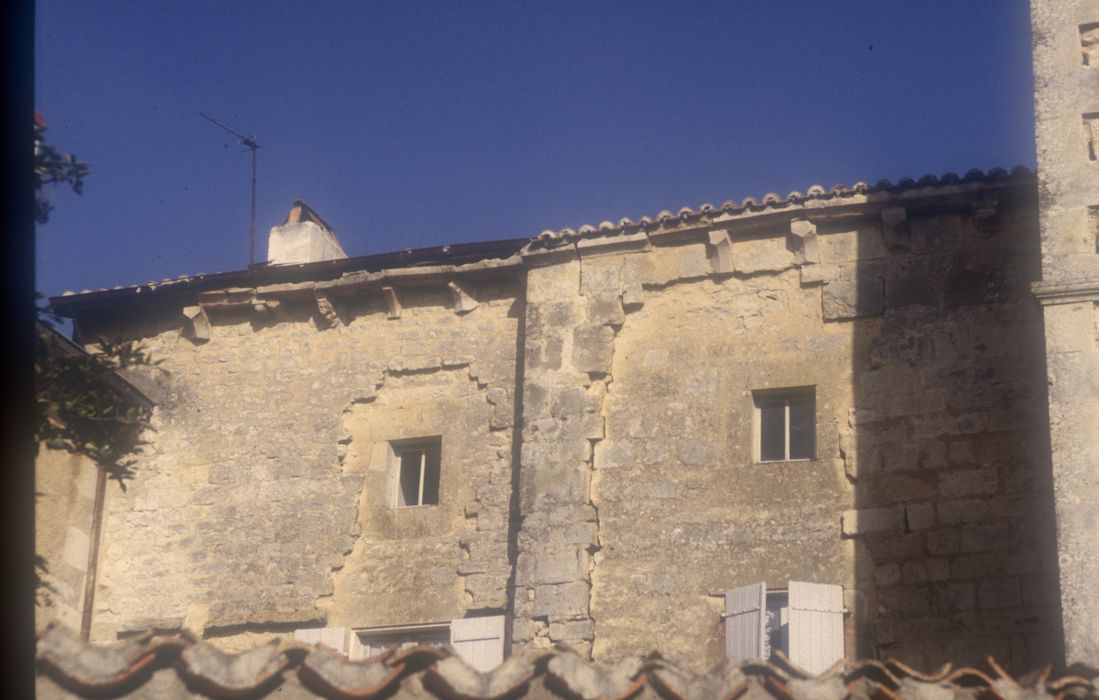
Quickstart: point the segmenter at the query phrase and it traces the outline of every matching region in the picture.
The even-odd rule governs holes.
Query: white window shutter
[[[400,458],[389,443],[385,443],[384,448],[384,462],[387,472],[385,503],[386,507],[398,507],[401,503],[399,491]]]
[[[489,672],[503,662],[504,646],[504,616],[488,616],[453,620],[450,626],[450,644],[457,654],[472,667],[482,672]]]
[[[843,603],[842,587],[837,585],[790,581],[788,593],[789,616],[788,637],[789,659],[814,675],[822,673],[844,658]]]
[[[763,582],[728,590],[725,594],[725,637],[726,657],[737,663],[751,659],[762,658],[764,652],[766,616],[766,586]]]
[[[323,628],[310,628],[294,630],[294,640],[310,644],[320,644],[337,651],[342,654],[347,654],[347,627],[327,627]]]

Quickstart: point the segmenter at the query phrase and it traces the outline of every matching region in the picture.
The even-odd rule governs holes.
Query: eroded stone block
[[[848,278],[837,279],[825,285],[822,292],[822,313],[825,321],[833,321],[880,315],[884,309],[884,296],[882,280],[873,276],[854,279]]]
[[[904,529],[904,508],[900,506],[846,510],[842,515],[842,534],[847,537],[854,537],[868,533]]]
[[[733,256],[735,270],[740,273],[751,274],[762,272],[779,272],[793,267],[795,262],[794,255],[788,248],[785,237],[773,237],[753,240],[738,240],[733,243]]]

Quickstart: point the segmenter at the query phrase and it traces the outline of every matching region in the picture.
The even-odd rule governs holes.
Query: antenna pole
[[[255,263],[255,221],[256,199],[256,153],[259,147],[255,136],[247,137],[230,128],[204,113],[200,113],[201,116],[236,137],[238,141],[250,149],[252,157],[251,202],[249,260],[248,269],[252,269]]]
[[[250,236],[249,253],[249,270],[251,270],[255,262],[255,229],[256,207],[256,155],[258,146],[251,147],[252,165],[251,194]]]

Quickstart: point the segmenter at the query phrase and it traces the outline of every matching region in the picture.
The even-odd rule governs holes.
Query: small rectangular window
[[[352,630],[347,652],[349,660],[356,661],[380,655],[390,649],[402,649],[417,645],[430,646],[449,645],[460,658],[475,669],[486,674],[504,661],[504,615],[492,615],[458,619],[447,622],[384,627]]]
[[[814,674],[822,674],[844,658],[844,617],[843,588],[838,585],[789,581],[787,590],[770,590],[761,582],[727,590],[725,594],[725,627],[726,657],[735,663],[758,658],[767,659],[780,651],[797,665]]]
[[[441,438],[427,439],[393,444],[397,482],[396,506],[401,507],[436,505],[439,501],[441,467]]]
[[[446,622],[429,624],[387,627],[363,630],[355,630],[352,636],[349,651],[349,660],[360,660],[381,654],[391,648],[402,649],[417,645],[428,646],[442,646],[450,643],[450,627]]]
[[[756,444],[757,462],[772,462],[814,459],[815,453],[815,387],[800,387],[787,389],[753,391],[756,413]]]

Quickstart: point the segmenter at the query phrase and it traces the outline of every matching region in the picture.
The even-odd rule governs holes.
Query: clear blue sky
[[[308,202],[332,225],[349,256],[476,240],[532,236],[541,231],[733,199],[831,184],[1034,163],[1028,6],[1026,0],[670,2],[214,2],[38,0],[36,23],[36,108],[48,122],[48,142],[91,163],[83,196],[57,189],[51,197],[56,209],[37,235],[37,288],[48,294],[237,269],[247,265],[250,161],[246,150],[198,115],[201,110],[260,140],[256,258],[265,258],[267,229],[282,222],[295,198]]]

